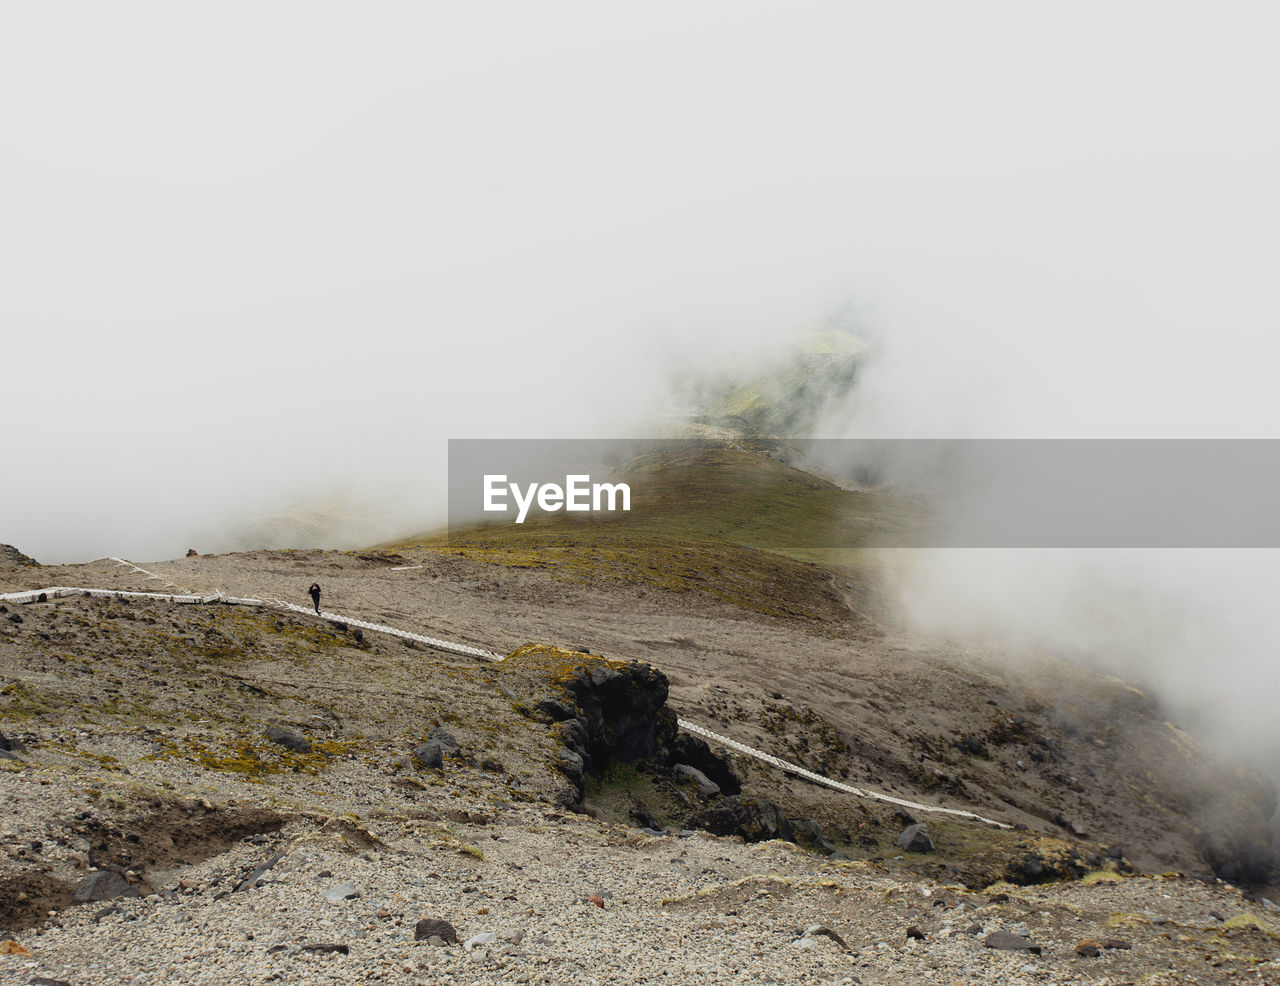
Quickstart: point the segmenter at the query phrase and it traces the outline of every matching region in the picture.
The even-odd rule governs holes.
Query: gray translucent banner
[[[449,536],[476,535],[476,524],[553,534],[575,523],[605,524],[625,534],[720,537],[741,543],[812,548],[920,547],[1017,548],[1280,548],[1280,440],[628,440],[451,440],[449,444]],[[622,485],[627,488],[629,509],[623,510]]]

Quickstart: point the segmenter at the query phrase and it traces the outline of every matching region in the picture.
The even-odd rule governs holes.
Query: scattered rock
[[[553,698],[546,698],[536,703],[535,708],[549,717],[553,723],[572,719],[576,716],[573,709],[565,703]]]
[[[1039,955],[1042,951],[1042,947],[1024,936],[1004,931],[996,931],[987,936],[984,940],[984,944],[987,948],[1015,951],[1026,951]]]
[[[199,553],[193,548],[189,548],[186,553],[186,557],[190,558],[193,557],[199,557]]]
[[[679,733],[671,743],[667,755],[668,762],[685,764],[696,768],[712,782],[717,785],[724,795],[736,795],[741,793],[741,784],[726,760],[716,755],[704,739],[685,733]]]
[[[465,941],[464,948],[469,951],[478,946],[493,944],[497,939],[497,935],[492,932],[484,932],[471,937]]]
[[[924,931],[916,925],[911,925],[906,930],[906,935],[907,939],[925,940],[926,936]]]
[[[505,941],[513,945],[517,945],[521,943],[526,933],[525,929],[521,928],[517,928],[500,933],[500,937]]]
[[[819,851],[829,855],[838,853],[836,846],[827,839],[817,821],[811,818],[792,822],[793,834],[797,843],[804,845],[815,851]]]
[[[428,741],[435,741],[444,749],[455,751],[460,749],[459,743],[455,737],[441,726],[436,726],[428,735]]]
[[[443,767],[443,753],[441,744],[434,740],[419,745],[414,751],[414,757],[421,766],[432,769],[437,769]]]
[[[284,858],[284,853],[277,853],[256,869],[233,889],[236,893],[255,887],[260,879],[273,867]]]
[[[15,738],[9,738],[0,733],[0,759],[18,759],[19,755],[28,753],[25,745],[19,740]]]
[[[271,726],[264,731],[266,738],[293,752],[302,753],[312,753],[311,743],[304,737],[295,731],[279,726]]]
[[[1101,947],[1099,943],[1092,939],[1084,939],[1075,946],[1075,954],[1082,957],[1096,957],[1100,955]]]
[[[794,841],[794,831],[791,823],[777,804],[762,798],[727,797],[718,801],[687,819],[687,827],[695,829],[700,828],[719,836],[738,835],[750,842],[762,841],[777,838]]]
[[[573,782],[582,782],[584,774],[584,761],[582,756],[577,752],[571,749],[563,749],[557,752],[556,767]]]
[[[138,888],[128,882],[120,871],[105,869],[88,875],[74,890],[72,896],[73,901],[77,903],[112,900],[124,897],[140,897],[141,893]]]
[[[711,781],[700,769],[687,764],[679,763],[674,765],[673,771],[677,777],[683,777],[691,779],[698,785],[700,795],[704,797],[711,797],[718,796],[721,792],[720,786]]]
[[[819,936],[826,937],[832,941],[842,949],[846,951],[850,951],[849,946],[841,936],[828,926],[816,924],[807,927],[800,941],[810,940]]]
[[[974,922],[964,929],[964,933],[968,935],[975,936],[981,935],[985,929],[983,927],[980,923]]]
[[[605,903],[602,897],[596,894],[591,894],[586,897],[587,901],[602,909],[605,907]]]
[[[897,840],[897,844],[908,852],[925,853],[934,852],[934,846],[925,824],[917,823],[908,826],[902,831]]]
[[[322,892],[325,899],[331,903],[338,903],[344,900],[361,896],[359,891],[353,884],[342,884]]]
[[[1102,948],[1110,950],[1128,950],[1132,948],[1132,944],[1128,941],[1108,938],[1103,941]]]
[[[349,946],[345,944],[331,943],[306,943],[301,946],[302,950],[307,952],[321,954],[337,953],[345,955],[349,954]]]
[[[22,956],[30,956],[31,952],[19,943],[10,939],[0,941],[0,954]]]
[[[68,981],[46,977],[36,977],[29,980],[27,986],[73,986]]]
[[[441,919],[425,918],[417,922],[415,929],[415,940],[426,941],[434,937],[440,939],[440,944],[458,944],[458,938],[455,928],[450,922]]]

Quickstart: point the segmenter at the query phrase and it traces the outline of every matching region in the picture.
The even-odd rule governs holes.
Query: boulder
[[[984,940],[984,945],[989,948],[1002,950],[1025,951],[1039,955],[1042,951],[1042,947],[1024,936],[1004,931],[996,931],[987,936]]]
[[[582,756],[574,750],[568,749],[558,751],[556,766],[568,778],[576,783],[582,781],[584,776],[584,761]]]
[[[908,852],[925,853],[934,852],[934,846],[928,832],[927,827],[924,823],[916,823],[905,828],[900,834],[897,840],[897,845]]]
[[[550,718],[551,722],[559,722],[574,718],[575,713],[572,707],[562,701],[552,698],[544,698],[536,703],[535,708]]]
[[[719,786],[708,779],[704,773],[695,767],[682,763],[674,764],[673,771],[677,777],[692,779],[698,786],[700,795],[704,797],[711,797],[718,796],[721,792]]]
[[[428,741],[435,741],[444,749],[455,751],[460,750],[460,745],[457,739],[449,732],[440,726],[435,726],[428,735]]]
[[[284,747],[292,752],[301,753],[312,753],[312,747],[309,741],[300,734],[292,730],[278,726],[272,726],[265,730],[266,738],[279,745]]]
[[[838,853],[837,847],[828,840],[816,820],[809,818],[792,822],[793,833],[796,842],[807,847],[812,850],[827,854]]]
[[[25,745],[19,740],[15,738],[9,738],[0,733],[0,759],[5,759],[14,760],[18,759],[19,755],[27,753]]]
[[[414,751],[414,757],[424,768],[437,769],[443,766],[442,746],[438,741],[432,740],[418,746]]]
[[[138,888],[128,882],[121,872],[114,870],[104,869],[91,874],[82,881],[74,890],[72,896],[73,901],[77,903],[112,900],[124,897],[138,897],[142,896]]]
[[[700,771],[726,795],[736,795],[741,793],[741,783],[725,760],[713,753],[708,744],[701,738],[684,733],[680,733],[674,738],[667,752],[669,762],[686,764]]]
[[[1277,859],[1270,831],[1262,824],[1251,825],[1235,820],[1235,824],[1218,820],[1212,829],[1201,832],[1196,840],[1196,848],[1216,876],[1229,882],[1247,884],[1264,884],[1270,881]]]
[[[592,759],[595,769],[603,769],[613,759],[629,762],[651,758],[661,747],[669,747],[676,734],[676,716],[665,705],[668,695],[668,681],[663,673],[645,663],[633,662],[620,668],[602,663],[580,668],[564,683],[565,694],[578,709],[577,717],[586,735],[586,752]]]
[[[721,799],[690,817],[686,824],[689,829],[703,829],[719,836],[738,835],[750,842],[762,841],[779,838],[794,842],[794,831],[791,823],[777,804],[762,798],[745,798],[734,796]]]

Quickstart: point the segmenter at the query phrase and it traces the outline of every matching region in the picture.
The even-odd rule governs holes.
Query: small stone
[[[845,951],[850,951],[849,947],[843,938],[828,926],[817,924],[807,927],[800,941],[809,941],[818,936],[827,937]]]
[[[1107,938],[1102,944],[1103,949],[1120,950],[1128,950],[1132,948],[1131,942],[1121,940]]]
[[[428,741],[434,741],[438,743],[444,748],[456,751],[460,748],[459,742],[450,732],[446,731],[443,727],[437,726],[428,734]]]
[[[513,945],[518,945],[523,939],[526,933],[525,929],[521,928],[517,928],[500,933],[500,936],[503,940]]]
[[[1076,945],[1075,952],[1078,956],[1087,957],[1095,957],[1099,956],[1101,947],[1099,943],[1092,939],[1084,939]]]
[[[344,900],[360,896],[360,891],[352,884],[342,884],[324,891],[323,895],[328,902],[333,903],[338,903]]]
[[[484,932],[476,935],[466,940],[463,947],[469,951],[476,947],[494,943],[497,939],[497,935],[492,932]]]
[[[15,941],[10,939],[0,941],[0,954],[22,956],[30,956],[32,953],[22,945]]]
[[[415,925],[415,940],[422,941],[428,941],[433,938],[441,939],[437,944],[457,944],[458,938],[454,926],[446,920],[429,918],[423,918]]]
[[[1003,931],[996,931],[984,938],[984,944],[987,948],[1015,951],[1027,951],[1037,955],[1042,953],[1042,947],[1032,942],[1026,937]]]
[[[321,954],[336,953],[344,955],[349,954],[349,946],[345,944],[333,943],[308,943],[301,946],[302,950],[307,952]]]
[[[280,745],[293,752],[302,753],[312,753],[312,746],[307,739],[295,731],[279,726],[273,726],[266,729],[265,734],[266,738]]]
[[[984,930],[983,926],[980,923],[974,922],[964,929],[964,933],[973,936],[981,935]]]
[[[247,878],[235,886],[235,892],[241,892],[253,888],[264,875],[273,867],[284,858],[284,853],[276,853],[264,863],[253,871]]]
[[[925,932],[916,925],[911,925],[906,930],[906,935],[908,939],[925,940],[926,936]]]
[[[598,907],[603,909],[605,905],[603,898],[596,894],[590,894],[587,898],[588,902],[593,904]]]

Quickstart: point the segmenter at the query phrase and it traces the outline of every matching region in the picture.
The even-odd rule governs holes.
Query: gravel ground
[[[975,890],[915,876],[890,856],[832,861],[783,842],[756,843],[695,833],[649,836],[639,829],[552,807],[559,779],[545,728],[514,714],[492,667],[385,639],[360,641],[319,621],[234,609],[72,599],[22,608],[23,622],[0,624],[0,730],[30,747],[15,760],[0,760],[0,915],[0,984],[247,983],[963,983],[1280,983],[1280,920],[1271,906],[1219,881],[1166,874]],[[424,569],[402,574],[346,555],[274,552],[167,563],[156,568],[191,587],[280,592],[318,572],[336,609],[505,650],[534,634],[648,658],[671,671],[673,702],[761,746],[808,741],[794,721],[772,733],[769,718],[741,711],[753,692],[823,680],[836,710],[858,717],[868,749],[905,740],[873,729],[873,710],[916,709],[922,694],[969,696],[979,686],[894,638],[851,640],[767,620],[751,620],[617,589],[592,590],[423,554]],[[11,571],[0,588],[56,583],[156,589],[136,572],[100,563],[57,570]],[[413,766],[406,755],[438,721],[449,723],[472,756],[449,758],[438,771]],[[317,742],[311,759],[288,759],[260,738],[267,716],[278,716]],[[75,903],[70,890],[117,866],[134,895]],[[774,790],[861,820],[862,808],[784,778]],[[1099,795],[1110,814],[1080,815],[1098,826],[1141,810],[1103,776]],[[1094,732],[1078,737],[1093,770],[1104,770],[1123,734]],[[423,919],[451,922],[458,944],[416,940]],[[232,754],[251,738],[267,769],[247,772]],[[849,689],[877,675],[876,704],[850,706]],[[981,804],[999,806],[1001,764],[991,762]],[[1009,704],[1011,693],[984,676],[978,696]],[[916,716],[961,715],[961,703],[940,699]],[[894,768],[884,758],[853,764],[871,777]],[[988,938],[1002,931],[1021,949],[989,948]],[[1034,806],[1038,790],[1023,782],[1015,801]],[[860,663],[854,676],[838,662],[854,647]],[[1007,808],[1006,819],[1036,819],[1023,808]],[[1159,832],[1161,820],[1145,818],[1143,832]]]
[[[502,809],[445,795],[422,817],[351,822],[298,817],[276,832],[252,835],[204,862],[175,870],[155,895],[71,907],[22,940],[32,955],[0,957],[2,981],[20,983],[41,976],[77,984],[160,983],[622,983],[1003,983],[1280,981],[1272,931],[1246,924],[1234,940],[1228,923],[1251,910],[1236,889],[1177,878],[1133,877],[1109,884],[1006,888],[1007,899],[934,884],[896,880],[869,863],[825,862],[784,842],[749,845],[704,834],[657,837],[536,806]],[[460,943],[442,946],[414,939],[421,918],[445,919],[455,927]],[[1028,935],[1043,954],[987,948],[983,939],[996,930]],[[1074,947],[1084,939],[1124,939],[1132,948],[1103,950],[1098,958],[1077,957]],[[7,796],[43,797],[37,780],[15,774],[4,779]],[[1238,958],[1270,941],[1270,957],[1259,964]],[[254,883],[235,889],[277,853],[283,856]],[[816,923],[832,930],[847,947],[822,933],[803,934]],[[339,952],[307,951],[313,945],[343,945]],[[466,942],[488,932],[496,939],[467,947]],[[906,937],[913,925],[925,935],[922,940]]]

